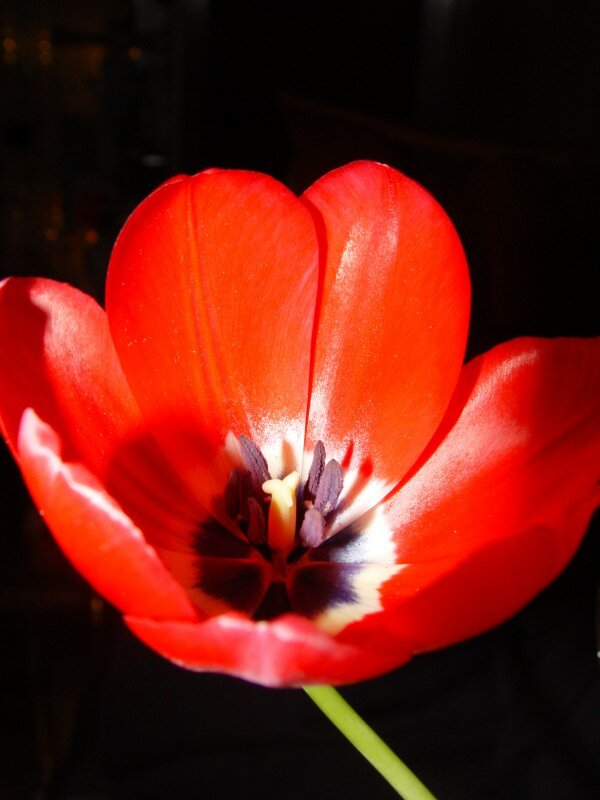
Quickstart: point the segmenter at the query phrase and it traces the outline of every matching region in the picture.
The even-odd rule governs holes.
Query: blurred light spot
[[[157,167],[164,166],[167,162],[166,157],[160,154],[146,154],[141,157],[141,161],[144,166],[153,167]]]
[[[128,56],[131,61],[138,61],[141,59],[142,53],[141,49],[136,46],[131,46],[128,50]]]
[[[45,230],[45,238],[49,241],[53,242],[57,240],[59,235],[59,231],[54,227],[50,227]]]
[[[4,62],[8,64],[15,64],[17,60],[17,43],[15,39],[7,35],[2,41],[3,51],[4,49],[3,58]]]
[[[50,64],[53,60],[53,47],[48,30],[41,30],[39,34],[39,59],[41,64],[46,65]]]
[[[84,236],[85,240],[88,245],[94,245],[98,243],[99,239],[99,235],[97,231],[93,229],[86,229]]]

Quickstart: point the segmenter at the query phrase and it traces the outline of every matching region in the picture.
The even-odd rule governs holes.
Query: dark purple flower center
[[[343,483],[343,471],[336,460],[326,460],[325,447],[321,441],[317,442],[307,480],[296,489],[296,516],[292,542],[286,553],[269,542],[269,515],[273,498],[263,490],[263,484],[272,480],[265,457],[255,443],[242,435],[239,440],[243,465],[232,470],[224,492],[224,507],[227,519],[211,519],[201,524],[197,534],[195,548],[199,558],[199,572],[197,588],[239,610],[253,609],[254,619],[269,619],[291,610],[309,616],[316,616],[320,611],[337,604],[355,601],[352,579],[361,566],[345,559],[331,559],[331,553],[349,539],[354,539],[358,534],[347,528],[331,536],[327,535],[335,518]],[[327,569],[310,569],[309,562],[326,565]],[[265,561],[269,563],[270,580],[265,584]]]

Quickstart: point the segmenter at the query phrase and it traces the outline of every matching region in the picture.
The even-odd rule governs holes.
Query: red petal
[[[438,649],[478,634],[498,624],[514,614],[557,577],[577,548],[590,519],[590,506],[596,506],[600,500],[600,491],[595,496],[571,507],[561,520],[560,528],[530,527],[516,535],[487,543],[479,550],[464,558],[449,559],[434,566],[416,565],[417,574],[422,573],[419,590],[413,593],[407,592],[400,578],[395,586],[387,586],[384,592],[406,594],[404,602],[383,603],[386,608],[378,627],[376,619],[368,628],[370,637],[386,637],[390,643],[397,637],[404,647],[410,641],[415,652]],[[357,645],[363,636],[351,635],[348,628],[348,641]],[[408,581],[415,581],[411,566],[407,571]]]
[[[279,687],[312,684],[341,684],[364,680],[389,670],[408,660],[409,654],[397,644],[395,652],[381,651],[372,647],[362,650],[349,645],[339,643],[306,620],[295,615],[285,615],[271,622],[254,622],[238,614],[225,614],[198,624],[173,623],[128,617],[126,621],[131,630],[150,647],[178,665],[201,671],[216,671],[233,675],[268,686]]]
[[[306,413],[311,342],[317,283],[317,246],[313,223],[307,209],[286,188],[266,176],[245,172],[210,171],[160,187],[132,214],[119,237],[111,260],[107,289],[107,310],[117,350],[135,396],[148,418],[158,419],[176,410],[220,446],[228,432],[247,435],[268,451],[271,444],[280,456],[282,439],[301,451]],[[187,453],[178,445],[171,454],[181,469],[194,460],[193,447]],[[167,448],[168,430],[160,442]]]
[[[111,341],[104,311],[88,296],[69,286],[44,279],[11,279],[0,285],[0,372],[4,389],[0,395],[0,416],[6,437],[14,452],[22,413],[26,407],[31,407],[60,435],[66,458],[83,462],[98,474],[102,473],[113,456],[115,447],[140,421],[138,409],[124,377]]]
[[[15,454],[19,426],[24,409],[30,407],[59,435],[65,460],[84,463],[105,485],[109,491],[149,536],[177,531],[179,536],[192,528],[200,513],[198,499],[191,496],[165,460],[152,437],[143,426],[139,410],[125,379],[110,337],[105,313],[92,298],[67,285],[44,279],[11,279],[0,286],[0,360],[0,373],[3,389],[0,395],[0,418],[5,436]]]
[[[77,464],[67,464],[61,460],[59,440],[55,432],[29,409],[24,413],[17,445],[24,475],[32,496],[65,555],[98,592],[125,613],[138,614],[157,619],[195,620],[197,616],[186,594],[170,575],[142,534],[86,468]]]
[[[396,534],[399,561],[420,561],[468,553],[488,541],[515,534],[530,526],[558,527],[571,506],[594,494],[600,474],[600,338],[549,340],[522,339],[502,344],[466,366],[444,422],[412,478],[385,504],[385,514]]]
[[[329,455],[343,462],[352,451],[352,463],[372,479],[359,499],[362,510],[373,505],[406,473],[428,442],[445,412],[461,368],[467,334],[470,294],[466,261],[456,231],[439,205],[418,185],[389,167],[360,161],[326,175],[304,194],[305,201],[313,209],[321,231],[325,273],[316,339],[314,375],[307,438],[311,448],[321,438]]]
[[[381,635],[413,640],[417,649],[433,649],[478,633],[514,613],[562,570],[575,551],[600,500],[600,340],[521,340],[502,345],[467,365],[442,426],[410,478],[380,508],[389,529],[395,532],[398,564],[407,564],[382,589],[383,612],[347,629],[342,636],[350,642],[360,641],[361,627],[372,633],[379,626]],[[364,534],[369,534],[369,522],[365,522]]]

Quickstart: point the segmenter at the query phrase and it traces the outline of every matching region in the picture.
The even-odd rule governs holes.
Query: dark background
[[[125,217],[154,186],[176,172],[223,166],[263,169],[300,192],[323,172],[359,157],[386,161],[424,184],[444,205],[461,235],[471,266],[474,290],[470,356],[514,335],[598,335],[598,244],[599,16],[597,3],[412,0],[408,2],[243,2],[199,0],[66,1],[0,1],[0,250],[3,274],[39,274],[68,281],[100,297],[110,248]],[[116,615],[92,594],[64,561],[32,507],[6,449],[2,449],[0,585],[0,796],[2,800],[140,798],[207,800],[231,798],[390,798],[393,794],[300,692],[266,690],[231,678],[187,673],[159,659],[126,633]],[[515,618],[488,634],[438,653],[422,656],[396,672],[343,692],[442,800],[501,798],[563,800],[600,797],[598,755],[600,707],[595,614],[600,549],[596,526],[563,576]]]

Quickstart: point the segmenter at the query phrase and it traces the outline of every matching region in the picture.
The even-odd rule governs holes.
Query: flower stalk
[[[435,800],[434,796],[404,763],[342,697],[332,686],[324,685],[320,686],[304,686],[304,690],[313,701],[338,729],[359,751],[404,800]]]

